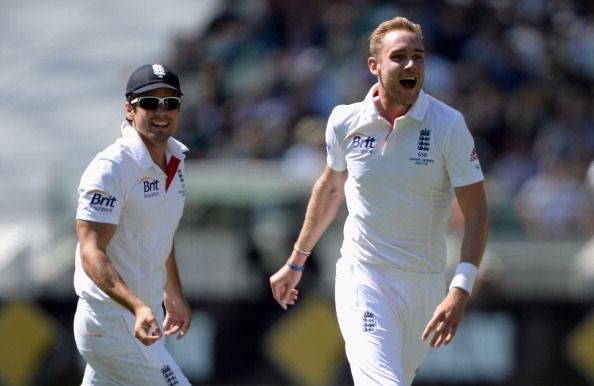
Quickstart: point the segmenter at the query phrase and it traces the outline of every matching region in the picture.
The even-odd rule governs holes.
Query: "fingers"
[[[164,334],[167,336],[172,335],[180,331],[183,325],[183,321],[169,321],[166,323],[164,323]]]
[[[294,289],[292,289],[285,295],[284,299],[283,299],[286,305],[294,305],[296,302],[298,298],[298,290]]]
[[[273,297],[284,310],[287,310],[288,305],[294,305],[298,299],[298,290],[295,288],[300,281],[302,273],[297,271],[292,270],[285,266],[283,266],[280,270],[270,277],[270,283]]]
[[[298,295],[299,293],[297,289],[293,288],[289,290],[287,285],[280,286],[272,284],[271,286],[273,297],[281,307],[286,311],[289,305],[294,305],[298,299]]]
[[[456,334],[458,326],[457,324],[452,322],[448,322],[445,318],[434,317],[427,325],[421,336],[421,340],[426,340],[433,331],[434,334],[430,344],[432,347],[437,348],[441,346],[442,344],[447,345],[452,341]]]
[[[190,323],[182,320],[171,320],[164,324],[165,332],[164,332],[166,336],[174,335],[174,334],[178,333],[176,339],[180,339],[184,337],[187,333],[189,329]]]
[[[449,333],[448,333],[444,342],[444,345],[447,345],[452,341],[455,336],[457,332],[457,326],[451,326],[450,329]]]
[[[163,324],[164,328],[164,335],[169,336],[178,333],[176,339],[180,339],[184,337],[187,333],[191,324],[191,312],[188,306],[187,310],[183,310],[179,312],[171,311],[167,311],[165,319]]]
[[[287,286],[283,286],[279,287],[272,286],[273,297],[281,307],[285,310],[286,310],[288,306],[289,300],[287,297],[290,295],[290,291],[287,290]]]
[[[429,334],[436,329],[438,323],[434,316],[428,323],[423,332],[421,336],[421,339],[424,341],[428,338]]]
[[[151,345],[161,338],[163,334],[162,333],[155,319],[142,321],[135,328],[135,337],[147,346]]]
[[[176,339],[178,340],[183,338],[187,333],[189,329],[189,323],[183,323],[182,327],[180,327],[181,331],[180,332],[177,336]]]

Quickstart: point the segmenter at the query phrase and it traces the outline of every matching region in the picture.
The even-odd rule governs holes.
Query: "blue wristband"
[[[303,266],[296,265],[291,263],[287,263],[287,266],[293,270],[299,271],[301,272],[305,270],[305,267]]]

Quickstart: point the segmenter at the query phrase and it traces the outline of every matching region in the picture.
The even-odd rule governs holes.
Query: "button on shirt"
[[[79,198],[76,219],[117,225],[116,231],[107,248],[107,254],[117,270],[132,291],[148,305],[155,306],[161,304],[166,278],[165,264],[173,245],[173,237],[183,212],[186,194],[184,182],[184,152],[189,150],[180,142],[172,138],[168,140],[166,155],[168,164],[171,168],[169,177],[152,159],[139,134],[125,121],[122,125],[122,137],[95,157],[83,173],[79,187]],[[106,306],[117,305],[85,273],[81,265],[80,249],[77,245],[74,285],[78,296],[89,301],[103,301]]]
[[[415,272],[441,272],[445,270],[447,221],[453,196],[453,188],[475,183],[484,180],[472,137],[460,112],[421,91],[415,103],[404,116],[398,117],[392,125],[379,114],[373,100],[377,87],[376,83],[364,100],[354,104],[337,106],[330,115],[326,129],[327,161],[330,168],[337,171],[349,170],[345,188],[346,202],[349,214],[344,227],[344,238],[341,255],[363,261],[391,265],[403,270]]]

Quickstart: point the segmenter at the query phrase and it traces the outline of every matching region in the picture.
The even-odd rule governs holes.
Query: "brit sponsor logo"
[[[148,198],[153,197],[159,195],[159,185],[160,181],[157,179],[146,177],[140,180],[140,184],[142,185],[144,194],[144,198]]]
[[[95,210],[100,211],[108,212],[112,212],[115,207],[115,205],[117,198],[104,191],[97,189],[86,192],[86,196],[90,196],[89,206]]]
[[[372,153],[376,146],[376,142],[377,142],[375,138],[371,136],[365,136],[357,133],[350,136],[352,137],[350,147],[352,152],[359,153]]]
[[[362,321],[362,328],[363,332],[374,332],[376,327],[376,323],[375,316],[372,312],[368,311],[364,311]]]

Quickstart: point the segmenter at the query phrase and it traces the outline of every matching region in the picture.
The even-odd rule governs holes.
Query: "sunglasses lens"
[[[159,99],[157,98],[146,97],[144,98],[143,98],[138,101],[138,105],[143,109],[148,110],[156,110],[158,107],[159,103]]]
[[[161,100],[162,100],[164,105],[167,110],[175,110],[180,108],[181,102],[179,98],[175,97],[167,97],[162,99],[155,97],[142,97],[144,98],[139,98],[138,102],[138,106],[145,110],[156,110],[158,107]]]
[[[180,107],[180,103],[179,99],[175,98],[165,98],[164,100],[164,104],[167,110],[175,110],[179,108]]]

